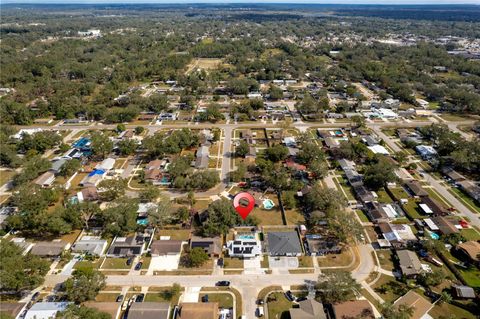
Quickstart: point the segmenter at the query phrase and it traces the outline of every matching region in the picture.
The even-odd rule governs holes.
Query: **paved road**
[[[458,211],[459,215],[466,217],[470,220],[470,224],[480,227],[480,221],[479,214],[474,213],[449,192],[447,187],[443,185],[436,179],[432,176],[426,172],[420,167],[418,171],[423,174],[425,180],[443,197],[450,203],[452,204],[454,208]]]

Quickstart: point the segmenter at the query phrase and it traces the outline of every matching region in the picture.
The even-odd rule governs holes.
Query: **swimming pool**
[[[143,218],[145,219],[139,219],[137,220],[137,224],[144,226],[147,226],[148,224],[148,218]]]
[[[240,239],[255,239],[255,236],[253,235],[238,235],[237,238]]]
[[[266,210],[268,210],[272,209],[275,205],[273,201],[269,199],[265,199],[263,202],[263,205]]]
[[[437,233],[431,232],[429,234],[432,239],[436,240],[440,239],[440,237]]]

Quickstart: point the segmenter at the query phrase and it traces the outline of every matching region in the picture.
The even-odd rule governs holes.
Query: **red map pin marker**
[[[233,205],[238,214],[242,217],[243,220],[247,219],[246,218],[253,209],[255,204],[255,200],[252,195],[247,192],[242,192],[240,193],[239,193],[235,196],[233,201]]]

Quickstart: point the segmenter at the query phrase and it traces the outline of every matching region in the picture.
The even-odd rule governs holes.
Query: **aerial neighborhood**
[[[349,9],[345,6],[236,5],[108,6],[2,6],[0,97],[0,318],[37,319],[63,318],[70,319],[252,319],[257,317],[290,319],[403,318],[478,318],[480,311],[480,16],[477,6],[460,6],[448,19],[430,7],[405,18],[403,9],[395,13],[374,7]],[[238,213],[234,198],[243,192],[251,195],[251,209],[246,217]]]

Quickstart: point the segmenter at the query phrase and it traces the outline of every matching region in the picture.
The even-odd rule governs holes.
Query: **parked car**
[[[118,295],[116,299],[116,302],[121,302],[123,300],[124,296],[122,295]]]
[[[129,304],[129,300],[125,299],[122,304],[121,309],[122,311],[126,311],[126,308],[127,310]]]
[[[142,293],[138,295],[137,296],[135,300],[135,302],[143,302],[145,296],[146,295]]]
[[[39,297],[40,293],[41,292],[38,292],[34,293],[31,299],[33,301],[34,301]]]
[[[126,264],[126,265],[130,266],[133,262],[133,257],[131,257],[127,259]]]
[[[220,281],[216,283],[216,286],[226,286],[226,287],[230,286],[230,282],[228,281]]]
[[[138,262],[135,267],[136,272],[137,271],[141,269],[143,264],[143,262]]]
[[[295,301],[296,298],[295,297],[290,290],[289,290],[285,292],[285,296],[288,300],[292,302]]]
[[[299,302],[307,300],[307,298],[305,297],[299,297],[301,298],[297,298],[296,301],[297,302]]]
[[[258,304],[256,305],[263,305],[264,304],[264,300],[262,299],[258,299],[256,303]]]
[[[203,302],[208,302],[209,300],[209,296],[208,295],[204,295],[204,297],[203,295],[201,299],[202,301]]]
[[[221,267],[225,266],[224,265],[224,261],[223,258],[219,258],[217,262],[217,265]]]

